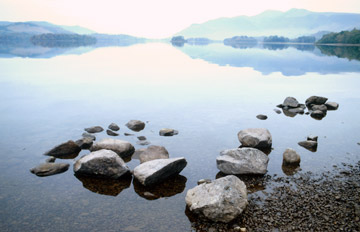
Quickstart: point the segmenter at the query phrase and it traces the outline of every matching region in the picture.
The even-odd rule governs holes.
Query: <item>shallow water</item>
[[[11,231],[188,231],[192,229],[185,212],[185,196],[187,189],[194,187],[199,179],[205,178],[214,179],[218,173],[215,160],[221,150],[239,147],[237,134],[242,128],[263,127],[269,129],[273,138],[273,150],[269,156],[268,174],[282,176],[282,154],[286,148],[294,148],[301,156],[301,172],[322,173],[343,162],[351,163],[359,160],[360,125],[359,118],[360,61],[322,54],[318,48],[301,51],[291,47],[281,50],[273,50],[258,48],[237,49],[221,45],[172,47],[168,44],[151,43],[122,47],[114,47],[68,51],[50,58],[13,57],[0,59],[0,108],[1,112],[0,123],[0,231]],[[184,156],[189,163],[179,176],[154,189],[145,189],[129,179],[118,182],[79,179],[74,176],[72,168],[62,174],[41,178],[31,174],[28,170],[47,159],[42,154],[56,145],[65,141],[79,139],[85,127],[99,125],[105,128],[114,121],[121,127],[118,138],[129,141],[137,148],[144,147],[136,144],[137,136],[144,134],[152,144],[165,146],[172,157]],[[325,96],[341,105],[337,111],[330,111],[323,120],[316,120],[307,115],[287,117],[283,114],[277,114],[272,110],[288,96],[296,97],[302,104],[311,95]],[[319,136],[318,152],[310,152],[296,144],[311,134]],[[124,125],[131,119],[148,121],[144,130],[140,132],[131,132]],[[179,131],[179,135],[171,137],[160,137],[157,132],[165,126]],[[259,114],[266,114],[269,118],[263,122],[255,117]],[[140,162],[135,159],[127,163],[133,169]],[[103,132],[97,135],[97,141],[108,136]],[[56,160],[72,164],[75,160]],[[136,136],[124,136],[125,131]],[[89,152],[82,151],[80,156]]]

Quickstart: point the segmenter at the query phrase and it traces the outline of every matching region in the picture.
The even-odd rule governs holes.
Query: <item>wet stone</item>
[[[85,128],[84,130],[89,133],[98,133],[103,131],[104,129],[100,126],[92,126],[94,127]]]
[[[277,109],[274,109],[274,112],[278,113],[276,114],[281,114],[281,110]]]
[[[65,172],[68,170],[69,166],[69,164],[63,163],[43,163],[34,168],[30,169],[30,172],[38,176],[42,176],[41,177],[53,175]]]
[[[119,134],[110,130],[106,130],[106,133],[110,136],[118,136]]]
[[[308,150],[313,151],[311,152],[316,152],[318,144],[316,141],[302,141],[297,144],[307,149]]]
[[[57,158],[66,159],[73,158],[77,156],[81,150],[81,149],[74,141],[70,140],[69,141],[61,144],[55,147],[44,154],[44,155],[48,156],[52,156]]]
[[[137,136],[138,140],[142,141],[148,139],[144,136],[138,136],[138,138]]]
[[[82,149],[90,149],[90,148],[92,145],[94,140],[90,137],[83,137],[83,138],[76,141],[75,143]]]
[[[120,128],[116,123],[112,123],[107,127],[111,130],[116,131],[120,130]]]
[[[128,128],[136,132],[138,132],[144,129],[145,127],[145,123],[139,120],[130,120],[126,125]]]
[[[255,117],[261,120],[266,120],[268,117],[266,115],[260,114]]]
[[[179,132],[176,130],[168,128],[164,128],[160,130],[159,133],[160,136],[170,136],[177,135]]]
[[[87,138],[91,138],[94,142],[96,140],[96,136],[92,134],[85,132],[82,134],[82,137]]]

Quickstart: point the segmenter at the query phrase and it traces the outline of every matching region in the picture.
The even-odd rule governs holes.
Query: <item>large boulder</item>
[[[230,175],[225,177],[215,180],[210,183],[201,184],[189,190],[186,195],[185,201],[190,211],[200,216],[203,216],[215,222],[223,222],[228,223],[234,219],[242,213],[248,204],[246,185],[240,179],[232,175]]]
[[[30,168],[30,172],[38,176],[48,176],[56,174],[62,173],[68,170],[69,166],[69,164],[63,163],[45,163],[38,165],[38,166],[31,169]]]
[[[142,185],[147,186],[160,182],[172,176],[180,173],[184,169],[187,164],[187,160],[183,157],[178,158],[164,159],[158,159],[146,162],[141,164],[134,169],[133,173],[135,177]]]
[[[89,133],[98,133],[103,131],[104,129],[100,126],[92,126],[94,127],[85,128],[84,130]]]
[[[250,129],[245,129],[240,131],[238,134],[238,138],[240,142],[243,147],[251,147],[255,148],[262,149],[270,148],[272,145],[272,137],[270,133],[267,129],[263,128],[248,128]]]
[[[138,132],[144,129],[145,127],[145,123],[139,120],[130,120],[126,125],[128,128],[136,132]]]
[[[325,104],[328,99],[329,98],[318,96],[312,96],[308,98],[305,102],[306,106],[309,106],[313,104],[318,105],[320,105]]]
[[[299,103],[296,98],[292,97],[287,97],[284,101],[282,105],[285,107],[295,108],[299,106]]]
[[[251,148],[239,148],[233,149],[225,150],[221,152],[219,157],[216,158],[217,167],[220,171],[226,174],[265,174],[267,171],[267,167],[269,159],[267,155],[261,151],[257,149]]]
[[[84,156],[74,163],[74,170],[75,174],[80,175],[84,175],[100,177],[105,178],[117,179],[126,174],[130,171],[123,160],[115,152],[110,150],[102,149],[103,150],[96,151]]]
[[[326,102],[325,104],[328,110],[337,110],[339,106],[339,104],[335,102]]]
[[[121,158],[125,158],[132,155],[134,153],[135,149],[132,144],[126,141],[108,138],[106,138],[94,144],[93,145],[90,149],[90,151],[95,151],[103,149],[111,150],[117,153]]]
[[[158,159],[167,159],[169,158],[169,154],[165,147],[161,146],[152,145],[147,148],[139,155],[140,163],[142,163],[153,160]]]
[[[287,148],[283,154],[283,165],[293,166],[297,166],[299,165],[301,160],[300,156],[294,149],[288,148],[288,150]]]
[[[70,140],[69,141],[61,144],[53,148],[44,154],[44,155],[48,156],[52,156],[56,158],[66,159],[69,158],[73,158],[77,156],[81,150],[81,149],[74,141]]]

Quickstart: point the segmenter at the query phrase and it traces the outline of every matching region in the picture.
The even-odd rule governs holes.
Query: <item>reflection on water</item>
[[[346,58],[349,60],[356,60],[360,61],[360,46],[317,46],[323,54],[325,54],[329,56],[335,56],[339,58]]]

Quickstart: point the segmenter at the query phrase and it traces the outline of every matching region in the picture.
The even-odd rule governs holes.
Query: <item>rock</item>
[[[106,130],[106,133],[110,136],[118,136],[119,134],[110,130]]]
[[[128,128],[136,132],[138,132],[144,129],[145,127],[145,123],[139,120],[130,120],[126,125]]]
[[[170,136],[177,135],[179,132],[176,130],[168,128],[164,128],[160,130],[159,133],[160,136]]]
[[[137,138],[141,141],[148,139],[144,136],[138,136]]]
[[[247,190],[245,184],[235,176],[231,175],[212,181],[211,183],[199,185],[187,191],[185,200],[189,210],[198,215],[206,217],[206,218],[216,222],[223,222],[228,223],[240,215],[245,209],[248,204],[247,197]]]
[[[74,163],[74,171],[76,175],[84,175],[100,177],[104,178],[117,179],[126,174],[130,172],[129,168],[128,168],[123,160],[115,152],[110,150],[104,149],[92,152],[89,154],[84,156]]]
[[[324,97],[318,96],[312,96],[308,98],[305,102],[306,106],[310,106],[312,104],[318,105],[325,104],[328,99]]]
[[[277,114],[281,114],[281,110],[277,109],[274,109],[274,110]]]
[[[52,157],[50,157],[44,161],[47,163],[54,163],[56,160],[56,158],[51,156]]]
[[[312,111],[316,111],[318,110],[326,113],[327,109],[326,105],[322,104],[323,105],[310,105],[309,107]]]
[[[140,154],[146,150],[146,148],[141,148],[143,149],[136,149],[134,153],[131,158],[132,159],[140,159]]]
[[[171,176],[178,174],[184,169],[187,164],[187,160],[183,157],[178,158],[166,159],[158,159],[149,161],[141,164],[135,168],[133,173],[135,177],[142,185],[147,186],[163,181]]]
[[[115,152],[122,158],[124,158],[130,156],[134,153],[135,149],[134,148],[130,143],[126,141],[108,138],[101,140],[101,141],[94,144],[93,145],[90,149],[90,151],[95,151],[103,149],[111,150]]]
[[[199,179],[197,183],[198,185],[206,183],[207,184],[213,182],[209,179],[200,179],[200,181]]]
[[[304,109],[302,107],[298,107],[296,108],[292,108],[288,110],[290,112],[296,114],[304,114]]]
[[[96,139],[95,135],[90,134],[86,132],[85,131],[82,135],[82,137],[87,138],[91,138],[94,142]]]
[[[169,158],[169,154],[165,147],[161,146],[152,145],[147,148],[139,155],[140,163],[143,163],[151,160],[160,159],[167,159]]]
[[[116,131],[120,130],[120,128],[116,123],[112,123],[107,127],[111,130]]]
[[[93,145],[93,141],[94,141],[92,138],[88,137],[83,137],[83,138],[76,141],[75,143],[82,149],[91,149],[89,148]]]
[[[275,107],[282,108],[285,106],[283,104],[279,104]]]
[[[315,141],[302,141],[297,144],[313,152],[315,152],[317,149],[318,143]]]
[[[134,136],[134,134],[126,133],[123,134],[126,136]]]
[[[319,110],[314,110],[316,111],[311,112],[310,116],[315,119],[316,119],[320,120],[326,116],[326,112],[325,114],[324,112]]]
[[[307,137],[308,142],[309,141],[316,141],[317,143],[318,139],[318,136],[310,135]]]
[[[255,117],[261,120],[266,120],[268,117],[266,115],[260,114]]]
[[[335,102],[326,102],[325,105],[326,106],[328,110],[337,110],[339,106],[339,104]]]
[[[283,164],[286,165],[293,166],[297,166],[299,165],[301,160],[300,156],[294,149],[288,148],[288,150],[287,148],[283,154]]]
[[[238,134],[238,138],[242,146],[247,147],[252,147],[260,149],[263,149],[268,148],[272,146],[272,138],[270,133],[267,129],[261,128],[248,128],[250,129],[241,130]]]
[[[287,97],[284,101],[282,105],[285,107],[285,106],[289,107],[294,108],[298,107],[299,103],[294,97]]]
[[[61,163],[43,163],[34,168],[30,169],[30,172],[38,176],[48,176],[57,174],[62,173],[68,170],[69,166],[69,164]]]
[[[269,159],[267,155],[261,151],[257,149],[251,148],[238,148],[236,149],[231,149],[222,151],[216,160],[217,168],[222,172],[226,174],[265,174],[267,171],[267,167]]]
[[[89,133],[98,133],[103,131],[104,129],[100,126],[92,126],[94,127],[85,128],[84,130]]]
[[[285,116],[290,117],[294,117],[298,114],[296,113],[289,111],[289,109],[287,109],[283,108],[283,112]]]
[[[48,156],[52,156],[58,158],[65,159],[69,158],[73,158],[77,156],[81,150],[81,149],[74,141],[70,140],[69,141],[61,144],[55,147],[49,151],[44,154],[44,155]]]
[[[137,141],[136,144],[143,146],[145,146],[151,144],[149,141],[145,140],[140,140],[142,141]]]

